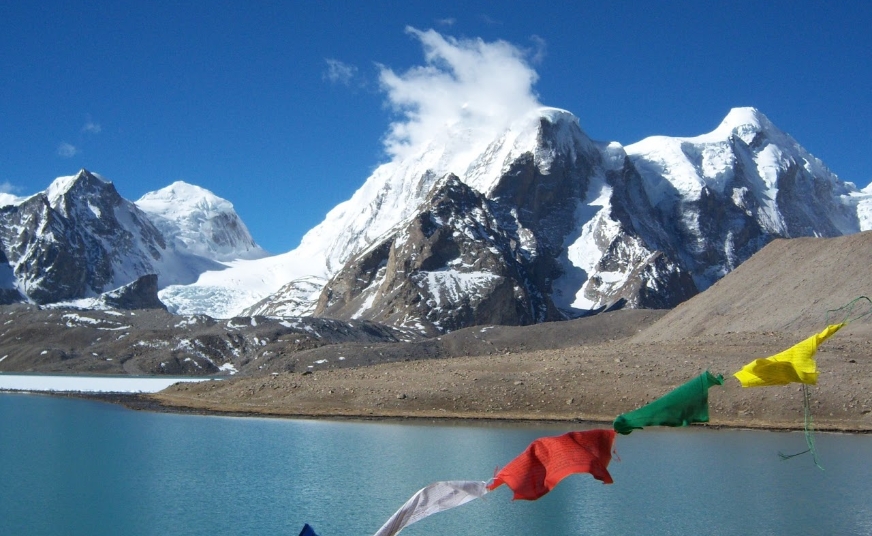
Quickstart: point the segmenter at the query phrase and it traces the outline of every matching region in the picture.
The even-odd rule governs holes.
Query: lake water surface
[[[194,416],[137,412],[112,405],[84,400],[0,393],[0,535],[296,535],[307,522],[322,536],[373,534],[417,489],[437,480],[485,480],[539,437],[559,434],[574,428],[566,426],[435,425]],[[872,534],[872,435],[817,434],[821,472],[807,455],[783,462],[776,453],[803,450],[803,434],[691,429],[646,429],[615,439],[619,457],[608,467],[616,483],[606,486],[587,475],[572,475],[537,502],[513,501],[506,486],[466,505],[427,518],[405,529],[402,535],[506,535],[739,534]]]

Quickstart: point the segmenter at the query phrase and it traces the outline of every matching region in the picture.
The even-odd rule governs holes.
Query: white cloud
[[[76,155],[79,151],[75,146],[69,143],[65,142],[61,142],[57,149],[57,155],[66,158],[70,158]]]
[[[534,49],[531,53],[531,62],[537,65],[541,63],[545,58],[546,52],[547,47],[546,42],[543,38],[539,36],[534,34],[530,38],[534,45]]]
[[[515,121],[541,106],[532,87],[538,76],[526,60],[527,53],[506,41],[485,42],[480,39],[457,39],[444,36],[434,30],[422,31],[408,27],[406,31],[419,40],[423,48],[426,63],[399,74],[384,66],[380,66],[380,82],[387,95],[389,105],[401,115],[401,119],[391,124],[385,139],[385,147],[391,157],[402,158],[429,142],[445,137],[459,126],[479,133],[482,137],[491,139]]]
[[[456,23],[456,19],[452,18],[441,18],[443,19],[438,19],[436,20],[437,24],[444,26],[452,26]]]
[[[13,185],[9,181],[0,182],[0,207],[11,205],[17,205],[24,201],[27,198],[19,197],[13,193],[21,189]]]
[[[89,133],[96,134],[100,133],[102,129],[100,125],[89,120],[88,120],[84,126],[83,126],[81,131],[84,133]]]
[[[332,83],[339,83],[345,85],[349,85],[351,81],[355,76],[357,72],[357,67],[332,58],[325,58],[325,62],[327,63],[327,68],[323,74],[323,79],[330,81]]]

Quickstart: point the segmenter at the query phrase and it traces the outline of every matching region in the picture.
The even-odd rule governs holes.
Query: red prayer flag
[[[607,484],[614,483],[606,468],[610,461],[615,435],[615,430],[596,429],[596,430],[570,432],[559,436],[539,438],[531,443],[524,452],[509,463],[499,472],[488,486],[489,491],[505,483],[514,493],[513,500],[535,500],[546,494],[569,474],[587,472],[595,478]]]

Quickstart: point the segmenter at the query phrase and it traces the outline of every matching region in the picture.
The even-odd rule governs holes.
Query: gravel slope
[[[828,310],[841,308],[859,296],[872,296],[872,231],[836,238],[804,238],[775,240],[706,291],[683,303],[668,313],[663,319],[640,334],[639,338],[647,340],[668,340],[733,332],[762,332],[775,331],[805,333],[819,331],[825,325]],[[867,319],[851,326],[852,334],[872,336],[872,321]],[[839,321],[843,318],[838,314],[832,314]],[[867,301],[863,310],[869,310]]]
[[[644,405],[707,369],[728,376],[753,359],[775,353],[801,340],[793,334],[747,332],[663,341],[640,342],[629,338],[566,348],[381,364],[367,367],[320,370],[304,374],[292,373],[174,386],[149,399],[160,404],[183,410],[297,416],[395,417],[594,421],[611,422],[617,415]],[[821,377],[812,391],[814,418],[818,429],[845,430],[872,430],[872,364],[868,358],[872,343],[867,337],[852,334],[850,325],[821,347],[818,356]],[[725,386],[710,389],[712,424],[743,427],[796,428],[802,427],[802,400],[799,385],[744,390],[733,377],[727,377]]]

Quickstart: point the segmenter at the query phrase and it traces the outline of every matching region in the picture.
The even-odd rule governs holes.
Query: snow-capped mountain
[[[731,111],[715,131],[695,138],[652,137],[627,147],[626,151],[633,165],[642,176],[646,194],[668,232],[679,239],[685,247],[680,251],[681,261],[690,270],[700,290],[705,289],[775,237],[834,236],[861,231],[856,203],[852,196],[856,188],[839,180],[822,162],[810,154],[792,138],[778,129],[759,111],[749,108],[739,108]]]
[[[312,277],[326,281],[343,268],[346,262],[415,214],[437,180],[451,172],[481,193],[494,188],[509,164],[530,151],[536,152],[537,164],[547,167],[556,154],[581,155],[598,149],[578,128],[576,119],[568,112],[547,107],[523,117],[494,138],[484,140],[471,129],[457,126],[442,139],[432,142],[410,158],[380,165],[351,198],[333,208],[321,223],[306,233],[298,247],[288,253],[255,261],[234,263],[225,271],[204,273],[194,285],[172,286],[161,291],[161,299],[174,311],[186,314],[204,313],[222,317],[231,316],[243,309],[262,313],[280,310],[288,314],[303,314],[314,309],[313,302],[299,302],[300,292],[292,291],[294,305],[282,298],[295,287],[295,279]],[[541,147],[537,145],[542,120],[561,133]],[[250,304],[261,301],[257,308],[249,308]]]
[[[530,322],[588,313],[610,307],[671,307],[711,285],[775,237],[844,235],[869,228],[870,194],[842,181],[756,109],[736,108],[710,133],[693,138],[652,137],[630,146],[590,141],[570,112],[546,108],[519,121],[487,145],[469,148],[461,131],[454,137],[463,154],[452,153],[447,145],[428,147],[414,157],[380,167],[350,199],[336,207],[284,260],[297,266],[285,272],[293,279],[306,275],[303,257],[310,261],[308,274],[327,279],[315,312],[342,318],[374,319],[425,330],[445,330],[483,322]],[[257,311],[301,312],[313,309],[295,293],[290,304],[281,292],[260,302]],[[516,306],[517,310],[540,311],[521,318],[506,312]],[[491,259],[482,270],[469,263],[474,259]],[[512,294],[513,306],[495,298]],[[493,311],[497,301],[502,319]],[[452,171],[458,179],[443,178]]]
[[[598,309],[622,300],[632,307],[667,307],[705,289],[773,239],[806,236],[831,236],[856,232],[866,227],[857,216],[857,205],[862,196],[852,184],[842,182],[820,162],[754,108],[739,108],[732,110],[713,132],[694,138],[652,137],[624,148],[612,147],[611,160],[622,165],[610,171],[598,197],[603,206],[592,219],[576,221],[581,231],[578,240],[567,242],[566,274],[580,268],[588,277],[573,295],[574,284],[563,286],[563,296],[572,296],[572,301],[559,304],[564,309]]]
[[[516,233],[518,228],[513,218],[497,213],[499,207],[453,175],[448,175],[436,182],[418,213],[385,239],[377,242],[350,261],[331,280],[321,294],[315,313],[320,316],[358,318],[363,317],[392,325],[404,325],[432,335],[470,325],[485,324],[507,324],[520,325],[559,319],[560,315],[549,299],[540,292],[536,282],[543,277],[534,271],[539,265],[531,259]]]
[[[157,274],[160,286],[193,283],[203,271],[220,269],[221,251],[214,255],[214,233],[197,242],[177,247],[176,240],[184,234],[183,220],[175,229],[169,219],[160,219],[158,228],[147,213],[119,195],[113,184],[86,170],[82,170],[77,175],[57,178],[45,191],[0,208],[0,285],[3,302],[30,300],[42,304],[97,296],[103,292],[129,284],[148,274]],[[239,251],[252,251],[251,241],[245,232],[248,241]],[[223,207],[219,200],[213,203]],[[228,221],[235,221],[227,214]]]
[[[12,205],[17,205],[26,200],[26,198],[17,196],[7,193],[0,192],[0,207]]]
[[[586,314],[613,307],[670,308],[708,287],[776,237],[833,236],[872,229],[872,187],[862,190],[836,176],[755,108],[734,108],[713,132],[692,138],[652,137],[628,146],[593,141],[583,132],[576,117],[563,109],[541,108],[487,138],[461,125],[409,155],[378,167],[353,196],[330,211],[323,222],[308,232],[296,250],[268,257],[251,238],[229,203],[197,187],[179,182],[132,203],[121,199],[110,184],[87,172],[57,180],[47,191],[28,198],[1,198],[0,219],[0,299],[11,302],[25,294],[39,302],[95,295],[131,282],[148,273],[159,274],[160,298],[172,312],[228,318],[238,314],[280,316],[314,315],[377,321],[432,334],[483,323],[524,324]]]
[[[872,230],[872,183],[858,192],[851,192],[851,196],[853,197],[857,207],[857,214],[860,225],[860,230],[863,231]]]
[[[230,261],[238,259],[252,259],[266,257],[267,253],[255,243],[245,225],[236,213],[231,203],[200,187],[177,181],[169,186],[146,194],[135,202],[136,206],[147,214],[152,223],[162,232],[165,238],[173,242],[177,250],[219,261]]]

